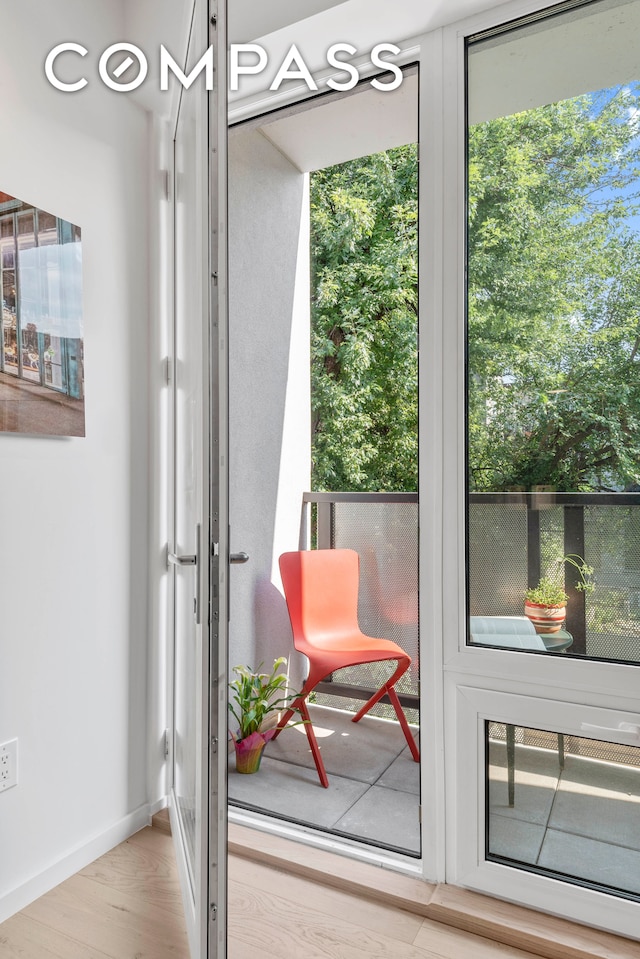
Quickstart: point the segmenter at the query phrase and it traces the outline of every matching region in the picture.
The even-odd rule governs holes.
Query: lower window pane
[[[640,748],[494,722],[486,722],[487,790],[487,859],[519,866],[537,872],[640,899]]]

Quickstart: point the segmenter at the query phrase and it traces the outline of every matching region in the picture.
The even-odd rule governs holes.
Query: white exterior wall
[[[0,741],[19,738],[19,783],[0,795],[0,921],[140,827],[147,820],[147,501],[148,359],[147,117],[128,97],[106,90],[96,79],[98,53],[123,35],[120,3],[84,3],[77,0],[24,0],[0,5],[0,98],[1,112],[0,189],[82,226],[87,437],[71,439],[0,434],[0,600]],[[83,92],[66,95],[52,89],[44,77],[43,59],[55,43],[73,39],[89,47],[91,55],[77,62],[91,82]]]
[[[310,487],[309,282],[309,226],[308,177],[300,172],[257,131],[231,134],[229,155],[230,291],[230,476],[231,550],[248,552],[249,563],[231,568],[230,666],[241,663],[270,666],[275,657],[292,653],[291,634],[286,606],[280,590],[278,559],[281,552],[298,548],[302,492]],[[303,669],[296,662],[291,681],[298,683]]]

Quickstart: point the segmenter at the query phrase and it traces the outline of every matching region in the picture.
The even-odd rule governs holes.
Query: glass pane
[[[472,42],[468,46],[468,590],[471,643],[633,662],[640,662],[640,375],[640,326],[638,308],[640,253],[640,68],[631,38],[640,28],[640,6],[606,1]]]
[[[2,372],[17,376],[18,368],[16,297],[15,247],[14,232],[14,219],[12,215],[0,220],[0,262],[2,281],[2,337],[3,341],[2,364]]]
[[[44,350],[43,354],[44,366],[44,381],[46,385],[59,390],[64,390],[63,369],[63,356],[64,340],[56,336],[47,335],[44,336]]]
[[[175,364],[175,536],[176,552],[184,554],[195,554],[195,527],[200,515],[202,465],[199,459],[201,424],[199,399],[202,395],[202,364],[198,322],[201,312],[199,258],[191,256],[190,248],[197,233],[199,217],[196,201],[198,157],[195,111],[197,104],[192,96],[183,99],[175,144],[176,171],[175,246],[176,267]],[[200,645],[194,614],[197,567],[186,567],[175,570],[175,594],[174,791],[193,893],[195,897],[196,841],[202,812],[197,801],[199,686],[203,683],[197,655]]]
[[[531,868],[542,873],[611,890],[640,899],[640,748],[500,723],[486,722],[486,737],[488,814],[487,859]]]
[[[38,335],[36,326],[33,321],[29,321],[23,326],[21,335],[22,341],[22,356],[23,378],[38,383],[40,382],[40,375]]]
[[[19,250],[28,249],[35,246],[34,215],[33,210],[18,214],[18,244]]]
[[[57,222],[56,217],[44,211],[38,211],[38,246],[57,244],[58,238]]]

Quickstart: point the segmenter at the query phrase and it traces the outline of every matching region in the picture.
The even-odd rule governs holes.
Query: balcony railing
[[[412,666],[396,686],[402,706],[417,709],[419,681],[418,550],[418,498],[416,493],[331,493],[304,493],[300,548],[353,548],[360,554],[360,589],[358,615],[361,628],[368,635],[389,638],[402,647],[412,658]],[[382,663],[341,670],[331,681],[320,684],[316,690],[321,694],[343,697],[354,700],[366,699],[388,678],[388,668]]]
[[[557,575],[559,559],[569,553],[581,555],[594,568],[595,592],[588,595],[576,589],[577,570],[565,563],[565,588],[568,594],[567,628],[574,636],[570,654],[639,663],[640,657],[640,493],[589,493],[521,492],[515,493],[471,493],[468,508],[468,602],[471,615],[522,615],[525,589],[536,585],[541,575]],[[300,546],[324,548],[351,547],[361,556],[361,591],[359,609],[361,628],[372,635],[388,636],[405,649],[415,663],[401,691],[406,705],[417,704],[419,648],[418,585],[419,554],[418,493],[304,493]],[[366,696],[370,686],[363,687],[362,673],[358,668],[350,679],[332,684],[333,695]]]
[[[595,591],[589,595],[577,590],[578,573],[571,565],[564,564],[564,586],[569,598],[567,606],[567,628],[574,638],[570,654],[634,662],[640,660],[640,493],[573,493],[533,492],[529,493],[475,493],[470,495],[468,513],[468,585],[469,607],[472,615],[522,615],[522,602],[525,589],[536,584],[542,575],[557,576],[559,559],[568,554],[579,554],[594,570]]]

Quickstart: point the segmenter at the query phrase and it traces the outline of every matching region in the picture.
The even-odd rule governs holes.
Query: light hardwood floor
[[[229,862],[229,959],[445,959],[533,959],[532,954],[461,931],[396,908],[386,906],[281,871],[267,865],[231,855]],[[188,948],[171,837],[162,828],[145,828],[0,926],[0,959],[188,959]]]

